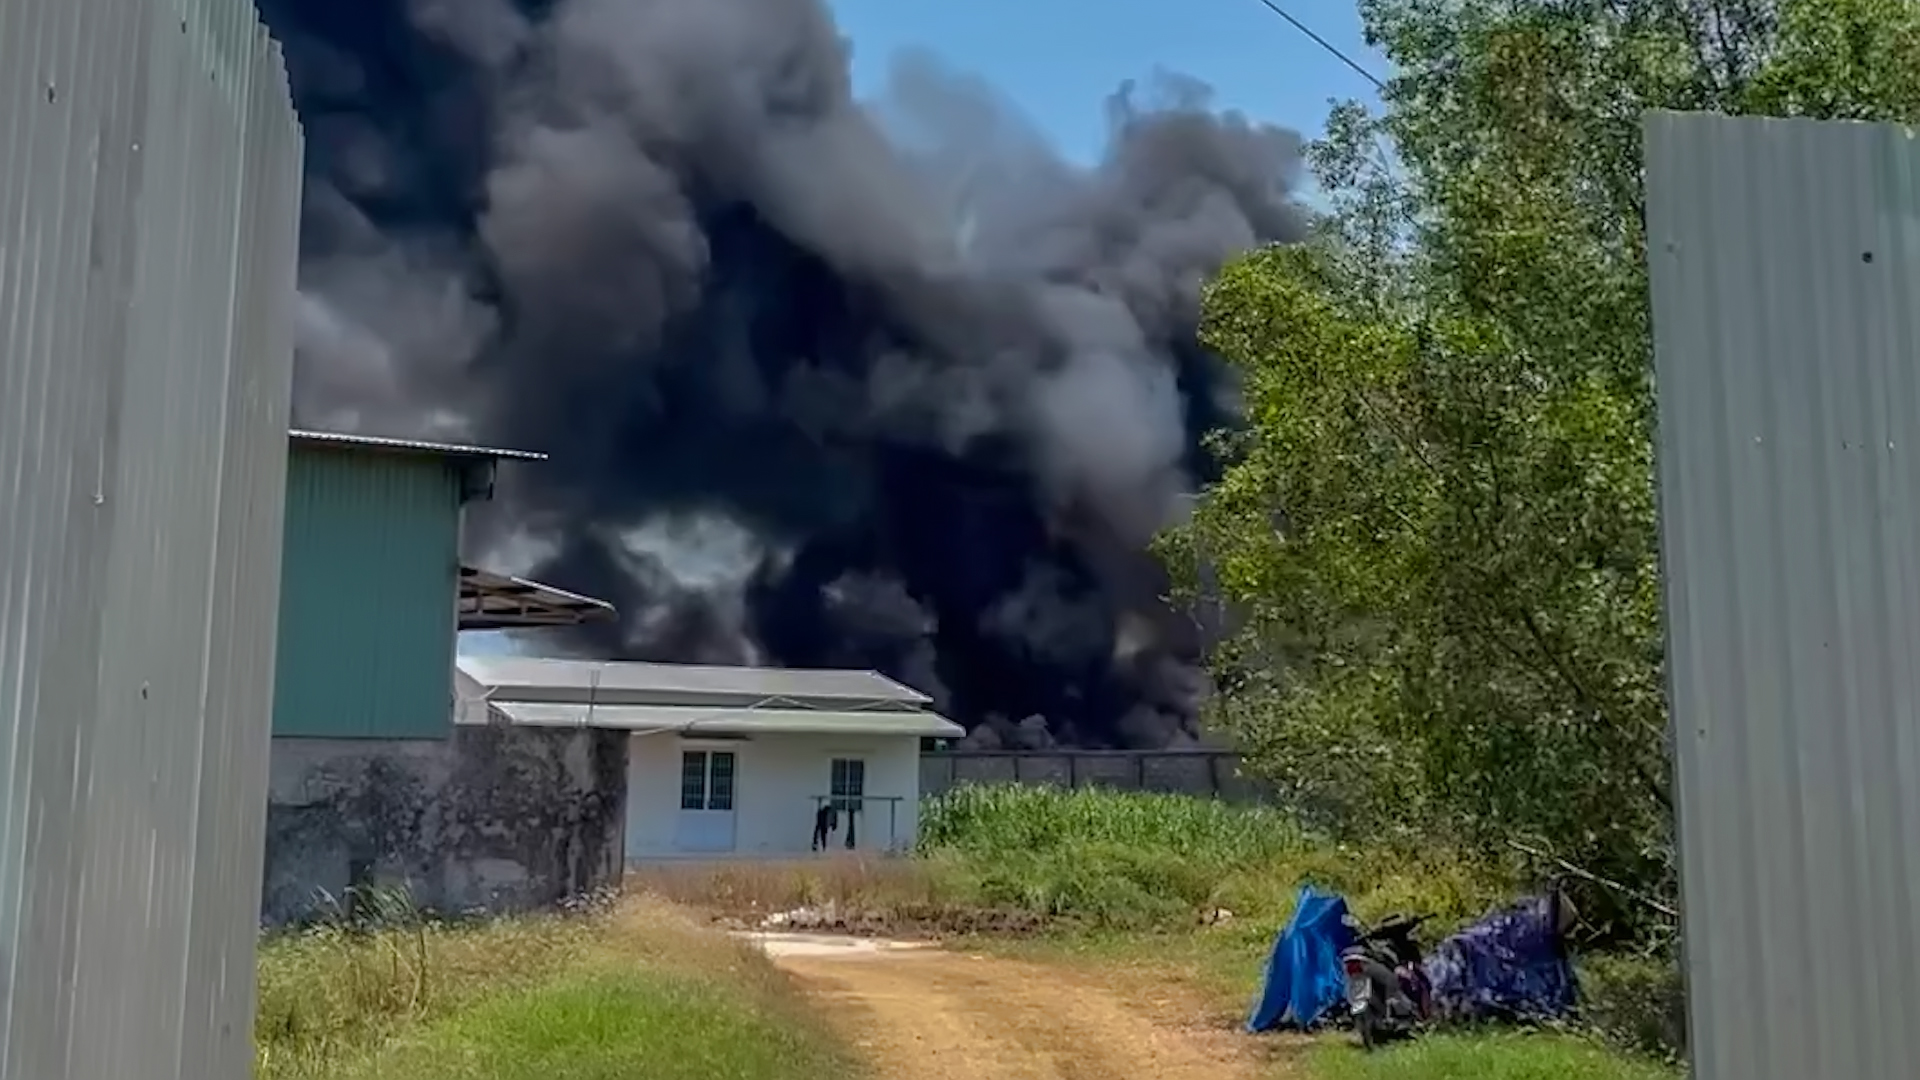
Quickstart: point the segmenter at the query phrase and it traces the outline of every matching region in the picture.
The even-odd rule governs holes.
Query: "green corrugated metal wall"
[[[453,462],[431,457],[309,447],[294,444],[289,457],[273,735],[362,738],[440,738],[449,735],[458,561],[460,474]]]

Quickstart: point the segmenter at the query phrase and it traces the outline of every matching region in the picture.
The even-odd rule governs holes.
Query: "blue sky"
[[[974,4],[959,0],[829,0],[853,46],[855,85],[863,92],[883,84],[891,57],[903,49],[925,48],[953,67],[985,79],[1024,110],[1069,158],[1085,162],[1097,157],[1103,139],[1103,101],[1123,80],[1147,76],[1160,67],[1212,84],[1220,105],[1315,136],[1320,130],[1329,99],[1374,98],[1373,86],[1255,0],[1027,0]],[[1376,74],[1385,74],[1387,63],[1361,43],[1359,18],[1351,0],[1280,0],[1286,9]]]

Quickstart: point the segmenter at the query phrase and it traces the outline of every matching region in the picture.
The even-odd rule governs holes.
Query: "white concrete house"
[[[496,656],[461,656],[458,661],[457,722],[595,728],[629,732],[624,846],[629,860],[802,857],[814,850],[815,828],[826,815],[833,823],[824,851],[910,849],[917,835],[921,739],[961,737],[963,728],[929,710],[927,696],[873,672],[765,669]]]

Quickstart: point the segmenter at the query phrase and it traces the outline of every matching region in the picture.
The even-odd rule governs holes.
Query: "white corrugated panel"
[[[823,734],[912,736],[938,738],[960,738],[966,734],[963,727],[933,712],[924,711],[751,708],[725,709],[680,706],[608,705],[468,699],[456,712],[456,722],[475,726],[500,722],[537,727],[595,728],[639,732],[679,732],[686,735]]]
[[[1907,1080],[1920,1074],[1920,582],[1920,142],[1903,128],[1655,113],[1646,124],[1649,247],[1659,394],[1659,471],[1694,1064],[1699,1080]]]
[[[925,695],[872,671],[781,669],[658,663],[612,662],[533,657],[468,655],[458,658],[459,669],[478,682],[518,701],[594,701],[627,704],[678,703],[711,700],[732,703],[749,699],[784,698],[794,700],[919,704],[931,700]]]
[[[253,976],[278,591],[301,149],[281,58],[245,0],[7,0],[0,4],[0,1078],[243,1080],[250,1073]]]

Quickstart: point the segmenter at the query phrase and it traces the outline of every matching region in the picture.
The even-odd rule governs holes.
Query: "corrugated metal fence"
[[[0,1078],[27,1080],[145,1078],[244,1079],[251,1069],[250,1033],[284,477],[301,142],[280,57],[246,0],[8,0],[0,4]]]
[[[1910,131],[1883,126],[1656,114],[1647,121],[1648,244],[1655,316],[1667,618],[1695,1075],[1701,1080],[1890,1080],[1920,1076],[1920,710],[1920,143]]]
[[[956,750],[924,753],[921,758],[921,795],[932,797],[964,784],[1013,784],[1072,788],[1091,787],[1164,792],[1236,802],[1256,802],[1271,798],[1271,787],[1242,774],[1238,752],[1200,748],[1156,750],[1089,750],[1061,748],[1046,750]]]

